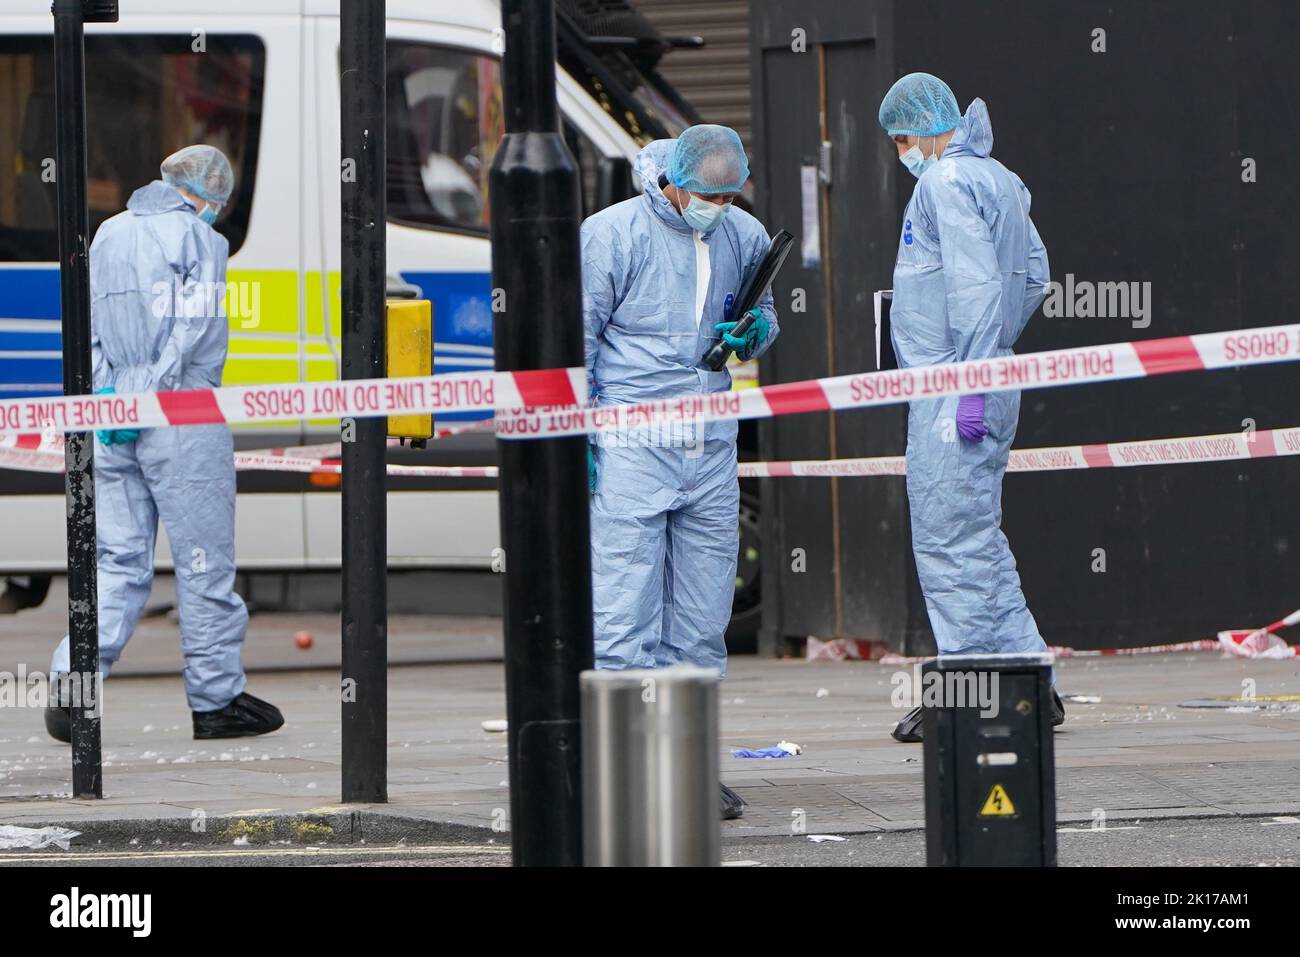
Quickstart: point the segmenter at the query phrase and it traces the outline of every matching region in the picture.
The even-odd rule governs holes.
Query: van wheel
[[[736,574],[736,586],[731,620],[725,638],[729,653],[750,654],[757,652],[757,639],[761,618],[761,558],[759,512],[759,503],[756,497],[742,493],[740,498],[739,521],[739,550]]]

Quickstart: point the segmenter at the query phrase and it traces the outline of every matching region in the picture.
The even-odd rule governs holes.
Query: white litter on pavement
[[[820,835],[808,835],[808,840],[814,843],[835,842],[844,842],[846,839],[840,836],[819,834]]]
[[[45,848],[54,845],[65,851],[69,849],[70,840],[79,836],[81,832],[58,827],[28,828],[10,825],[0,825],[0,850],[27,849],[32,850]]]
[[[486,732],[502,733],[508,731],[508,722],[504,719],[494,719],[492,720],[486,720],[481,723],[482,730]]]
[[[785,751],[790,754],[795,755],[802,753],[803,749],[800,745],[783,740],[778,743],[777,747]]]

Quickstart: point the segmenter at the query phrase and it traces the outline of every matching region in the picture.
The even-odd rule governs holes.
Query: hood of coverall
[[[173,187],[158,179],[133,192],[126,205],[127,209],[136,215],[155,215],[178,209],[194,211],[195,207],[190,203]]]
[[[991,156],[993,141],[991,122],[986,105],[981,98],[975,98],[960,121],[941,158],[953,157],[966,155],[981,157]]]
[[[642,182],[644,196],[651,207],[663,222],[671,228],[688,233],[693,232],[671,201],[664,195],[658,184],[661,175],[665,175],[677,143],[677,139],[662,139],[653,141],[643,148],[634,160],[633,170]]]

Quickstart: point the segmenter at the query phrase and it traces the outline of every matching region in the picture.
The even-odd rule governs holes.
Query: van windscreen
[[[88,34],[85,38],[86,64],[88,199],[91,236],[103,221],[121,211],[133,191],[159,178],[159,161],[183,146],[205,142],[225,151],[236,173],[236,191],[215,226],[228,238],[232,255],[242,244],[248,228],[262,110],[265,49],[260,39],[250,35],[128,35]],[[0,262],[36,262],[57,260],[57,223],[54,167],[55,135],[53,43],[49,34],[0,36],[0,116],[14,117],[11,136],[0,136]]]

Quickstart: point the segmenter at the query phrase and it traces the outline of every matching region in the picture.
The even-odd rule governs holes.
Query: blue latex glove
[[[589,492],[594,495],[596,490],[597,475],[596,466],[594,459],[594,452],[592,447],[589,443],[587,450],[589,489]]]
[[[139,430],[125,429],[127,430],[97,430],[96,434],[103,445],[128,444],[137,440],[140,434]],[[109,394],[115,394],[115,389],[111,387],[107,387],[96,390],[96,395]]]
[[[715,330],[740,359],[747,360],[767,337],[769,332],[769,324],[761,309],[755,307],[746,314],[753,316],[754,320],[742,339],[730,334],[738,323],[737,321],[729,321],[715,324]]]
[[[959,397],[956,416],[956,426],[958,434],[964,441],[975,443],[981,442],[987,433],[987,429],[984,422],[985,406],[985,395],[965,395]]]
[[[733,749],[732,756],[738,758],[783,758],[792,757],[791,753],[779,747],[773,747],[754,749]]]

